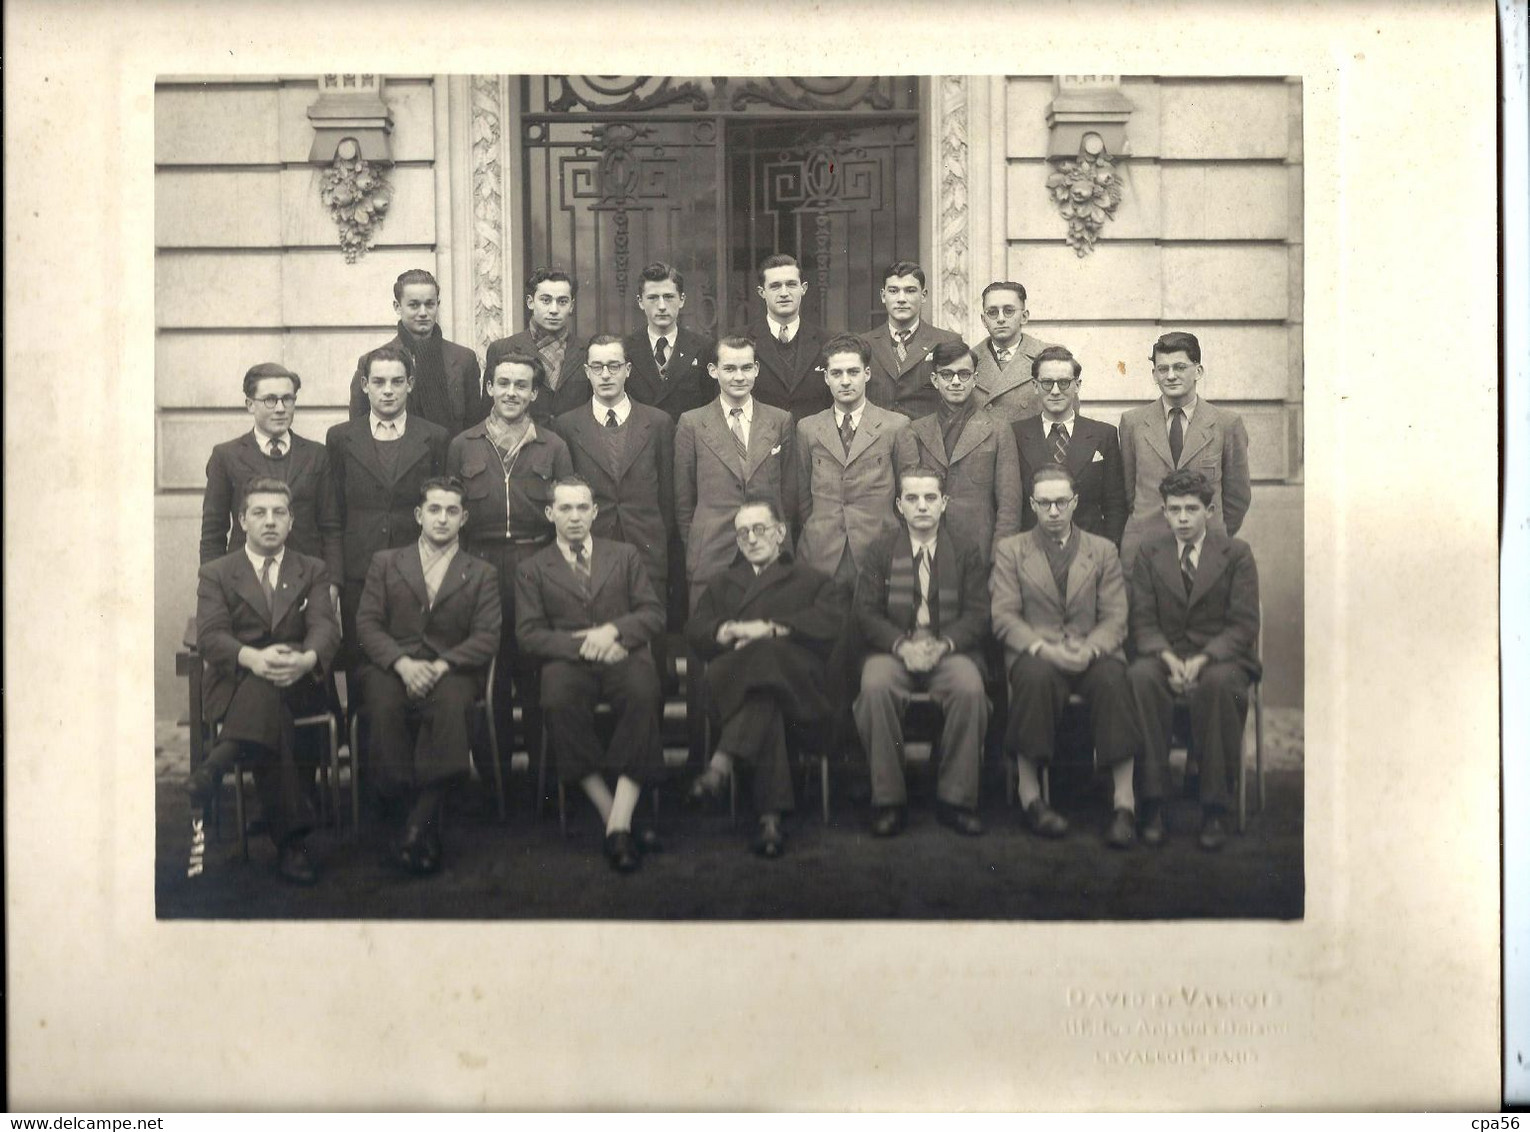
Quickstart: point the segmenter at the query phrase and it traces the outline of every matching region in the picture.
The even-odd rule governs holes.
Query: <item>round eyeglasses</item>
[[[1054,510],[1060,512],[1066,509],[1076,501],[1077,495],[1071,495],[1065,498],[1056,500],[1040,500],[1032,497],[1031,502],[1037,511],[1049,512]]]

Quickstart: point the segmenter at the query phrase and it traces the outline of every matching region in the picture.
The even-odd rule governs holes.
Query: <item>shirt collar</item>
[[[1182,407],[1185,418],[1186,424],[1190,422],[1199,403],[1198,394],[1193,396],[1189,403]],[[1160,404],[1166,424],[1170,423],[1172,410],[1166,399],[1161,397]]]
[[[266,433],[257,425],[252,430],[256,444],[262,452],[268,452],[270,441],[274,439],[278,442],[280,449],[284,454],[291,448],[292,434],[290,430],[278,438]]]
[[[911,552],[916,555],[923,549],[927,549],[932,559],[935,555],[938,537],[938,531],[930,537],[927,542],[920,542],[910,529],[909,533]]]
[[[1049,421],[1043,412],[1041,419],[1044,433],[1049,433],[1053,424],[1061,424],[1070,439],[1075,426],[1076,412],[1070,412],[1066,417],[1059,421]]]
[[[783,328],[787,331],[789,343],[794,340],[800,328],[801,318],[800,313],[788,323],[782,323],[767,313],[767,325],[773,338],[779,340],[781,332]]]
[[[1192,561],[1194,564],[1198,565],[1201,554],[1207,534],[1207,529],[1203,529],[1199,537],[1190,544]],[[1182,548],[1184,544],[1179,544],[1180,549],[1177,550],[1177,554],[1182,557],[1184,552]]]
[[[742,418],[747,423],[752,423],[752,417],[755,403],[751,393],[745,400],[743,404],[737,407],[742,409]],[[720,396],[719,404],[724,416],[725,421],[729,419],[733,407],[723,402]]]
[[[417,543],[422,559],[422,564],[428,568],[430,564],[439,558],[449,557],[456,552],[460,545],[460,536],[446,547],[438,549],[422,534]]]
[[[619,424],[625,423],[632,409],[632,403],[630,397],[624,393],[621,400],[614,406],[609,407],[614,409]],[[600,425],[605,426],[608,407],[603,405],[596,399],[592,397],[590,401],[590,405],[595,419]]]
[[[921,325],[921,320],[917,319],[906,328],[910,339],[916,335]],[[891,338],[896,340],[900,332],[898,328],[894,326],[890,318],[887,323]]]
[[[573,562],[575,557],[570,544],[559,534],[554,540],[566,561]],[[587,564],[592,556],[593,542],[592,536],[587,536],[582,540],[584,549]]]
[[[656,334],[650,326],[645,326],[651,351],[656,350],[658,338],[665,337],[669,351],[673,351],[679,331],[677,326],[661,334]]]
[[[396,436],[402,437],[405,427],[407,412],[406,409],[390,422],[385,422],[373,412],[369,412],[370,426],[373,437],[378,439],[383,423],[392,423],[396,429]]]
[[[863,399],[859,407],[849,413],[853,427],[859,429],[861,420],[868,401]],[[833,409],[836,428],[842,428],[844,418],[847,414],[836,403]]]
[[[251,563],[257,577],[259,578],[266,556],[260,553],[247,543],[245,547],[246,556]],[[275,559],[276,570],[279,577],[285,550],[285,544],[271,557]]]

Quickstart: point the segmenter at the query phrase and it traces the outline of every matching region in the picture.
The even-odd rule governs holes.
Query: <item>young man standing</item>
[[[521,564],[517,572],[516,636],[526,654],[542,661],[541,692],[549,739],[561,781],[578,784],[599,812],[605,827],[605,855],[616,872],[636,872],[646,842],[633,834],[632,821],[642,785],[663,772],[663,761],[659,726],[662,697],[658,674],[647,647],[664,629],[664,610],[645,573],[637,549],[625,543],[593,538],[591,532],[598,510],[588,485],[574,476],[557,481],[546,515],[557,531],[556,541]],[[612,703],[617,721],[610,743],[603,748],[595,731],[594,708],[602,697]],[[614,794],[606,780],[608,773],[616,776]]]
[[[313,884],[317,876],[303,840],[313,824],[306,791],[314,776],[313,747],[296,742],[294,719],[327,708],[323,677],[341,640],[324,562],[287,546],[292,527],[291,490],[283,480],[259,476],[248,483],[241,498],[239,522],[246,539],[239,548],[202,566],[198,575],[197,646],[208,671],[203,686],[203,712],[206,723],[223,725],[211,750],[186,781],[193,808],[192,874],[202,871],[200,814],[240,756],[250,757],[268,831],[278,851],[277,867],[280,877],[295,884]]]
[[[395,863],[418,876],[436,873],[441,866],[440,814],[446,791],[470,773],[475,698],[482,692],[488,665],[500,647],[501,607],[497,575],[488,563],[459,551],[459,535],[466,517],[461,482],[436,476],[420,483],[414,515],[419,538],[407,546],[381,550],[371,559],[357,615],[358,638],[367,661],[360,678],[361,699],[369,729],[371,765],[381,793],[407,807],[402,836],[392,852]]]
[[[544,426],[559,415],[588,401],[592,393],[584,372],[585,352],[571,334],[577,295],[577,282],[566,271],[537,267],[526,280],[525,291],[529,321],[526,329],[490,344],[486,352],[485,374],[492,375],[499,361],[512,352],[530,352],[541,357],[547,377],[545,387],[532,408],[533,419]]]
[[[1166,839],[1162,812],[1175,694],[1189,698],[1192,744],[1200,765],[1199,794],[1203,815],[1199,844],[1212,852],[1226,843],[1226,812],[1236,792],[1250,682],[1262,674],[1257,652],[1260,618],[1257,568],[1248,544],[1209,527],[1214,492],[1207,477],[1199,471],[1179,468],[1160,481],[1162,511],[1171,531],[1143,542],[1133,568],[1131,590],[1131,628],[1137,656],[1127,673],[1143,731],[1144,751],[1140,777],[1143,843],[1158,846]]]
[[[973,397],[976,357],[961,340],[937,344],[931,355],[934,372],[931,379],[941,401],[935,413],[918,419],[898,436],[895,459],[900,472],[920,466],[941,471],[947,503],[947,525],[961,532],[965,540],[974,546],[984,564],[990,563],[993,543],[1018,531],[1022,499],[1019,468],[1013,436],[1006,423],[977,408]]]
[[[802,305],[808,288],[796,259],[788,255],[773,254],[760,263],[758,293],[763,300],[763,313],[753,319],[742,334],[754,342],[759,371],[754,390],[756,400],[789,412],[794,422],[830,407],[832,400],[822,380],[823,367],[821,352],[825,339],[821,328],[802,319]]]
[[[867,394],[873,404],[898,412],[912,420],[935,412],[940,400],[932,384],[931,350],[942,341],[959,341],[961,336],[925,322],[920,318],[927,295],[925,274],[918,263],[899,261],[886,268],[881,294],[888,320],[862,335],[870,347],[872,358]]]
[[[1192,333],[1174,332],[1162,335],[1152,348],[1153,377],[1162,397],[1125,413],[1119,422],[1124,478],[1130,509],[1121,544],[1122,567],[1130,574],[1137,547],[1148,538],[1168,530],[1160,503],[1159,486],[1168,472],[1185,467],[1205,474],[1214,494],[1209,526],[1220,533],[1236,535],[1251,504],[1252,494],[1248,460],[1248,437],[1240,415],[1212,404],[1198,396],[1198,384],[1204,375],[1199,342]]]
[[[645,328],[625,337],[622,344],[632,368],[628,391],[635,401],[662,409],[675,421],[685,412],[711,401],[712,391],[706,368],[714,353],[712,340],[679,326],[678,318],[686,302],[682,272],[666,263],[654,261],[643,268],[639,276],[640,292],[637,302],[645,317]]]
[[[432,273],[422,269],[412,269],[401,274],[394,283],[394,310],[399,319],[397,334],[384,345],[405,350],[413,357],[414,386],[406,404],[409,412],[443,427],[453,437],[483,416],[486,406],[476,354],[467,347],[445,340],[438,323],[440,289]],[[367,354],[358,363],[351,387],[350,416],[353,420],[367,415],[371,408],[365,391],[366,373],[364,364]]]
[[[1034,361],[1048,345],[1023,331],[1028,318],[1026,289],[1019,282],[995,281],[983,289],[980,316],[989,336],[976,346],[977,369],[975,401],[995,416],[1011,423],[1033,415],[1040,410],[1040,399],[1031,381]]]

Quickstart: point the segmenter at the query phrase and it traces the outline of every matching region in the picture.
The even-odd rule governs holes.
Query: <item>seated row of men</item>
[[[1004,743],[1018,766],[1019,797],[1028,827],[1041,837],[1063,836],[1068,822],[1042,799],[1037,771],[1052,760],[1058,717],[1073,692],[1087,703],[1098,759],[1112,768],[1114,799],[1107,844],[1125,850],[1136,840],[1139,795],[1142,839],[1160,845],[1174,694],[1186,694],[1201,773],[1202,847],[1215,850],[1226,840],[1225,812],[1238,770],[1249,681],[1257,676],[1258,576],[1246,544],[1207,530],[1212,490],[1198,471],[1173,471],[1160,486],[1172,533],[1146,543],[1133,572],[1130,620],[1138,658],[1127,669],[1128,600],[1115,547],[1072,525],[1078,491],[1066,467],[1039,469],[1032,499],[1037,528],[1001,539],[991,571],[969,542],[943,524],[949,502],[940,471],[919,466],[903,471],[895,507],[907,525],[876,542],[851,594],[785,550],[788,528],[774,498],[746,499],[733,518],[738,560],[704,588],[685,630],[702,658],[719,730],[716,752],[689,792],[697,800],[720,793],[739,760],[751,767],[759,829],[751,847],[767,859],[784,852],[783,816],[793,808],[787,728],[833,731],[832,654],[847,625],[856,629],[854,720],[869,761],[876,836],[894,836],[904,825],[903,724],[911,692],[927,689],[944,712],[937,794],[941,820],[961,834],[979,836],[978,773],[990,706],[982,668],[989,627],[1005,650],[1010,708]],[[555,481],[546,512],[557,536],[517,567],[515,636],[523,653],[541,665],[541,701],[560,780],[580,787],[603,818],[608,861],[620,872],[633,872],[658,838],[632,824],[641,789],[663,773],[660,678],[650,648],[663,632],[664,609],[633,546],[591,536],[598,509],[588,483],[572,475]],[[446,790],[469,775],[476,701],[502,636],[499,588],[490,565],[460,550],[468,513],[461,481],[432,477],[421,486],[418,543],[377,553],[371,561],[356,620],[364,662],[359,683],[378,787],[405,815],[393,859],[407,871],[426,876],[441,867],[440,816]],[[187,784],[201,806],[240,755],[251,756],[282,877],[309,884],[316,876],[305,846],[304,771],[292,720],[323,705],[322,677],[340,642],[322,561],[288,549],[290,491],[280,479],[260,478],[247,485],[240,518],[247,545],[201,569],[197,639],[211,669],[207,710],[223,723],[218,740]],[[612,704],[615,732],[605,744],[596,735],[593,710],[601,699]]]
[[[996,283],[985,292],[985,320],[993,335],[978,351],[952,339],[920,345],[923,276],[915,264],[894,264],[886,281],[888,356],[901,366],[919,350],[936,411],[914,421],[870,403],[877,384],[908,394],[910,373],[888,379],[872,342],[844,334],[819,347],[800,318],[801,272],[787,257],[771,257],[760,271],[766,338],[727,337],[715,347],[675,326],[684,298],[677,272],[658,264],[644,270],[642,302],[650,342],[596,335],[579,358],[567,337],[574,283],[558,273],[538,272],[527,286],[532,329],[491,346],[486,416],[454,437],[423,414],[472,405],[478,374],[472,353],[443,340],[433,318],[439,291],[426,272],[406,272],[394,288],[401,326],[395,342],[362,357],[351,422],[333,428],[323,448],[290,431],[300,379],[278,365],[256,366],[245,377],[246,404],[256,421],[253,432],[214,449],[204,501],[202,555],[205,564],[244,541],[235,517],[242,485],[251,475],[276,475],[292,490],[293,547],[326,560],[347,643],[359,642],[357,612],[375,551],[412,542],[419,529],[411,512],[422,480],[449,471],[465,485],[467,549],[496,568],[506,624],[515,623],[517,567],[553,537],[546,511],[553,481],[577,471],[593,489],[595,534],[634,544],[677,630],[709,581],[725,573],[734,557],[733,514],[746,496],[773,499],[803,561],[849,590],[873,543],[896,526],[894,469],[927,464],[946,477],[950,526],[974,542],[985,568],[996,540],[1036,522],[1024,499],[1042,462],[1060,459],[1077,481],[1076,524],[1123,543],[1127,564],[1144,532],[1164,526],[1157,500],[1144,504],[1144,482],[1176,467],[1196,467],[1212,481],[1213,526],[1235,531],[1248,502],[1246,439],[1238,417],[1197,398],[1200,346],[1191,335],[1167,334],[1153,346],[1154,374],[1164,397],[1122,418],[1123,451],[1111,426],[1077,415],[1080,364],[1061,347],[1036,349],[1026,390],[1042,413],[1006,426],[999,410],[1022,398],[993,367],[1038,344],[1024,334],[1024,288]],[[809,346],[808,370],[830,407],[801,419],[761,399],[773,357]],[[500,640],[500,733],[508,738],[511,680],[535,732],[534,663],[519,654],[516,633]],[[698,379],[712,385],[713,400],[690,408]],[[562,410],[550,421],[537,411],[546,404]],[[1125,484],[1136,485],[1129,518]]]

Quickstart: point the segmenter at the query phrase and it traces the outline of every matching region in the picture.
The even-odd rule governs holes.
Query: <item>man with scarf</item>
[[[555,268],[537,267],[527,279],[524,288],[529,319],[526,329],[491,343],[486,352],[485,373],[490,381],[499,362],[511,353],[534,353],[543,360],[546,383],[531,410],[532,418],[539,427],[547,427],[557,416],[588,403],[592,396],[592,387],[585,370],[586,347],[574,338],[572,329],[577,297],[577,281],[567,272]]]
[[[905,825],[907,796],[902,764],[903,715],[913,691],[928,690],[942,710],[941,763],[937,787],[939,821],[961,834],[974,837],[985,832],[976,812],[981,751],[990,711],[982,674],[981,650],[989,623],[986,558],[940,521],[949,503],[942,475],[935,469],[917,466],[902,471],[895,507],[908,525],[875,543],[861,568],[855,595],[855,615],[861,635],[871,651],[862,664],[861,691],[854,704],[855,721],[870,764],[875,837],[894,837]]]
[[[440,424],[453,437],[484,418],[489,409],[475,352],[464,346],[445,340],[437,321],[440,288],[432,274],[424,269],[412,269],[401,274],[394,283],[394,310],[400,319],[396,336],[384,346],[406,350],[413,359],[414,388],[409,392],[406,410],[410,415]],[[352,420],[368,415],[370,407],[365,388],[367,376],[363,365],[370,353],[361,357],[351,384],[349,415]]]

